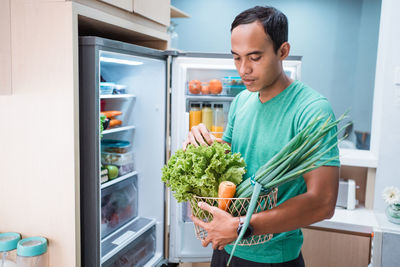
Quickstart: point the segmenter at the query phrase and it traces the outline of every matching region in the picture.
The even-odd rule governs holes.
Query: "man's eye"
[[[235,62],[236,61],[240,60],[240,58],[238,57],[234,57]]]
[[[257,61],[260,60],[261,56],[257,57],[251,57],[252,62],[253,61]]]

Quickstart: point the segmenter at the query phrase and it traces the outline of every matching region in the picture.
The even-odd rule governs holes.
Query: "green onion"
[[[241,198],[251,197],[250,203],[247,210],[246,219],[232,250],[227,266],[229,265],[237,245],[241,240],[249,224],[251,216],[254,213],[255,205],[262,189],[266,192],[270,192],[276,187],[300,177],[306,173],[326,164],[338,158],[338,156],[333,157],[321,163],[316,164],[324,155],[337,146],[341,139],[323,151],[319,150],[328,144],[338,136],[339,132],[346,128],[347,124],[324,142],[323,138],[346,117],[348,112],[346,112],[335,121],[331,121],[331,116],[324,120],[324,117],[319,114],[301,131],[295,136],[273,157],[264,165],[258,169],[254,177],[255,185],[252,185],[250,179],[243,181],[237,188],[236,197]],[[241,205],[238,201],[232,204]],[[245,214],[232,214],[235,216]],[[233,210],[239,210],[239,206],[237,208]]]

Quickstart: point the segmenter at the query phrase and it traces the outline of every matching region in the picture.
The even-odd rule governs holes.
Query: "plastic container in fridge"
[[[239,77],[227,76],[222,79],[224,91],[229,95],[235,96],[242,91],[246,89],[246,88],[241,78]]]
[[[112,94],[115,86],[115,83],[109,82],[100,82],[100,93],[101,95],[105,95]]]
[[[133,152],[121,153],[116,153],[102,152],[101,155],[101,161],[103,165],[107,165],[109,164],[116,165],[120,166],[130,164],[128,163],[133,163]]]
[[[115,153],[119,153],[123,154],[124,153],[130,152],[132,146],[130,142],[129,141],[117,140],[107,139],[105,139],[101,141],[101,144],[102,152]]]
[[[126,94],[126,90],[127,86],[126,85],[116,84],[113,89],[113,92],[111,93],[116,94]]]

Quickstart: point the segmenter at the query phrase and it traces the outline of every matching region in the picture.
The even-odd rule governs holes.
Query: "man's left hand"
[[[228,244],[236,240],[237,236],[237,228],[239,224],[239,218],[231,216],[230,214],[216,207],[211,206],[204,202],[201,202],[197,205],[202,209],[207,211],[212,214],[213,220],[207,223],[197,218],[192,215],[191,218],[194,223],[198,226],[204,228],[207,232],[207,236],[202,242],[203,247],[207,247],[209,243],[212,243],[213,250],[217,249],[221,250]]]

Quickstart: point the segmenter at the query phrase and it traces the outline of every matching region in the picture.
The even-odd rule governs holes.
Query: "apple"
[[[106,167],[108,171],[108,175],[109,179],[114,179],[114,178],[118,177],[119,171],[117,166],[113,165],[107,165],[104,167]]]

